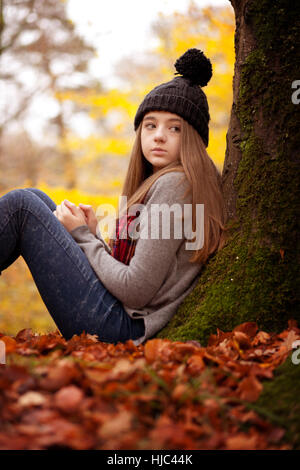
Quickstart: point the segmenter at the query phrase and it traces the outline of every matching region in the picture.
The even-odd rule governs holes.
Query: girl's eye
[[[146,129],[153,129],[155,128],[155,124],[153,123],[146,123],[145,126]],[[181,128],[177,126],[173,126],[169,129],[173,132],[180,132]]]

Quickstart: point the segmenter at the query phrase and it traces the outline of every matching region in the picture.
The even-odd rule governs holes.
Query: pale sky
[[[186,10],[191,0],[106,0],[67,0],[67,12],[82,36],[97,48],[99,59],[93,60],[91,70],[103,82],[107,81],[111,87],[118,86],[118,79],[114,75],[113,65],[125,55],[137,54],[151,47],[150,25],[158,16],[159,12],[169,14],[175,11],[182,12]],[[231,5],[229,0],[194,0],[195,4],[200,7],[209,5],[218,6]]]

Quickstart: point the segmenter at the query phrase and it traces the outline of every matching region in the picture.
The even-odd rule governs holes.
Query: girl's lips
[[[161,149],[152,149],[152,152],[155,153],[161,154],[167,152],[165,150]]]

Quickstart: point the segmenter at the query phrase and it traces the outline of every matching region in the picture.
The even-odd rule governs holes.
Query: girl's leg
[[[56,209],[56,205],[52,199],[45,193],[42,191],[36,188],[24,188],[28,191],[30,191],[38,196],[41,200],[45,202],[46,205],[50,208],[52,212]],[[13,251],[7,261],[7,266],[9,266],[20,256],[20,252],[19,247],[17,244],[15,248]],[[1,272],[0,270],[0,274],[1,276]]]
[[[26,191],[30,191],[35,194],[50,208],[52,212],[55,210],[56,210],[56,205],[52,199],[44,192],[36,188],[26,188],[25,187]]]
[[[98,335],[100,340],[114,343],[140,337],[144,334],[144,325],[143,320],[132,320],[127,314],[120,301],[111,294],[103,285],[91,267],[85,255],[73,238],[53,214],[55,205],[47,195],[38,194],[31,189],[15,189],[0,198],[0,272],[11,264],[12,258],[22,255],[28,266],[42,298],[49,312],[63,335],[67,340],[75,334],[79,334],[83,331]]]

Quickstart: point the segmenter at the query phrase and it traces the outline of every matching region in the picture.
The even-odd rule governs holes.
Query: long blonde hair
[[[169,172],[176,171],[185,173],[187,179],[190,184],[190,188],[188,192],[192,194],[192,230],[196,232],[196,204],[204,204],[204,243],[201,249],[195,250],[189,262],[204,264],[210,255],[224,247],[225,241],[225,207],[223,198],[221,178],[219,171],[207,153],[201,136],[188,122],[181,118],[182,124],[181,129],[180,160],[169,164],[153,174],[152,166],[146,159],[142,152],[141,137],[142,121],[137,130],[122,191],[122,195],[127,197],[126,211],[134,204],[141,203],[153,183],[162,175]],[[113,239],[109,239],[109,246],[113,246]]]

